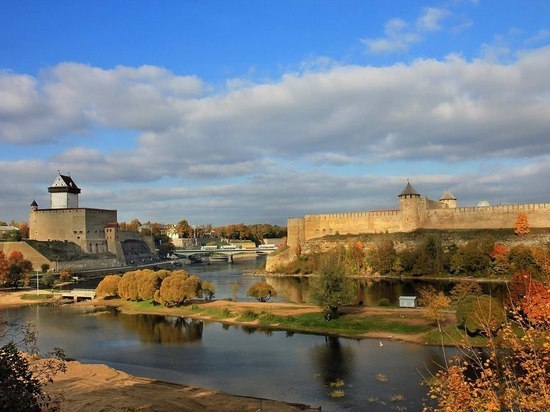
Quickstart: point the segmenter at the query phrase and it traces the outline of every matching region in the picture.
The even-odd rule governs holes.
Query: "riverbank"
[[[321,410],[304,405],[287,403],[280,401],[266,399],[232,395],[216,391],[133,376],[102,364],[84,364],[71,360],[67,365],[67,373],[61,373],[55,376],[53,382],[46,386],[46,392],[51,396],[61,399],[61,411],[93,412],[98,411],[173,411],[194,412],[199,410],[204,411],[240,411],[251,412],[260,411],[284,412],[307,411],[311,412]]]

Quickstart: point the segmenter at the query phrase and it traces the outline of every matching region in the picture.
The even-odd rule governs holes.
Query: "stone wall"
[[[108,246],[105,237],[105,226],[109,223],[117,221],[117,214],[116,210],[92,209],[86,208],[81,208],[77,209],[41,209],[31,210],[29,222],[30,229],[29,234],[29,239],[42,241],[55,240],[60,240],[73,242],[77,244],[87,253],[102,253],[108,251]]]
[[[550,228],[550,203],[532,204],[504,205],[481,207],[468,207],[452,208],[440,207],[439,202],[435,202],[425,198],[415,197],[400,199],[400,210],[394,210],[335,214],[307,215],[302,218],[289,218],[288,223],[288,242],[291,258],[298,244],[302,245],[305,241],[331,235],[409,232],[419,229],[454,230],[459,229],[497,229],[514,228],[518,213],[525,213],[531,228]]]

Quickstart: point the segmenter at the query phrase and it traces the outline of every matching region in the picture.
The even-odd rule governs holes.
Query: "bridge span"
[[[175,249],[173,254],[180,257],[188,258],[194,255],[199,255],[211,257],[216,256],[227,259],[229,263],[233,263],[233,256],[240,254],[249,254],[254,253],[258,255],[268,254],[276,250],[276,248],[258,248],[250,249],[228,248],[217,248],[215,249]]]

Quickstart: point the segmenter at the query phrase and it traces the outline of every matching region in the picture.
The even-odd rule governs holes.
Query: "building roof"
[[[33,201],[30,205],[30,207],[38,207],[38,206],[37,202],[33,199]]]
[[[0,226],[0,232],[18,231],[20,230],[16,227],[12,226],[7,225],[9,226]]]
[[[452,194],[451,192],[447,190],[442,196],[440,199],[440,201],[445,200],[457,200]]]
[[[407,184],[403,190],[398,196],[399,197],[410,195],[413,196],[420,196],[420,195],[413,187],[407,179]]]
[[[81,191],[71,177],[67,175],[63,175],[59,174],[60,175],[56,178],[51,187],[47,188],[50,193],[70,193],[79,194]]]

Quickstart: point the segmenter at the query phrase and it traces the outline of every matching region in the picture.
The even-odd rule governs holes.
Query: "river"
[[[444,361],[442,348],[424,346],[389,340],[358,340],[276,331],[266,331],[179,318],[148,315],[126,315],[105,309],[68,306],[62,307],[32,307],[5,310],[5,315],[11,320],[35,323],[39,333],[39,346],[44,351],[60,345],[69,357],[87,363],[102,363],[135,375],[212,389],[234,394],[270,398],[319,406],[325,411],[354,411],[421,410],[427,390],[421,384],[424,376],[431,376]],[[233,282],[240,282],[240,294],[245,295],[245,287],[258,279],[240,275],[244,267],[253,265],[253,261],[233,264],[192,266],[187,269],[203,278],[216,281],[219,296],[230,296]],[[332,398],[330,383],[342,380],[344,397]]]

